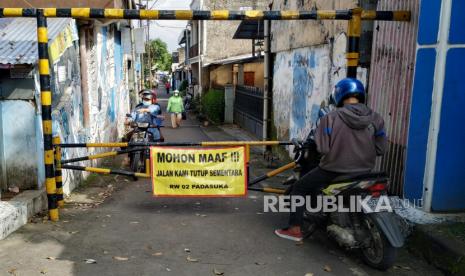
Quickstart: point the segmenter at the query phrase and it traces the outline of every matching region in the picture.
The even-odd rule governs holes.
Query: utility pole
[[[135,105],[136,101],[137,97],[136,88],[137,90],[136,83],[136,79],[135,62],[136,64],[135,45],[134,35],[133,31],[132,20],[129,20],[130,28],[131,49],[131,57],[132,61],[131,62],[131,66],[130,75],[132,75],[132,84],[130,84],[130,90],[132,87],[132,97],[129,97],[135,100],[135,101],[131,103],[131,105]],[[129,2],[128,0],[128,5],[129,9],[133,9],[132,2],[132,0],[130,0]]]
[[[140,83],[141,89],[145,88],[145,67],[144,58],[144,54],[142,54],[140,55],[141,63],[141,78]],[[138,20],[139,28],[142,28],[142,20]],[[142,3],[141,5],[142,0],[139,0],[138,6],[142,9]],[[144,8],[147,9],[147,7]]]
[[[149,80],[150,88],[152,88],[152,81],[153,79],[151,69],[152,71],[152,63],[151,50],[150,31],[150,22],[151,21],[147,20],[147,36],[148,52],[147,54],[148,58],[149,76]],[[146,3],[147,6],[146,6],[148,9],[148,4],[149,0],[147,0]]]

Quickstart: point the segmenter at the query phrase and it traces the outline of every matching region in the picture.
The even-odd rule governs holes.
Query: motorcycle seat
[[[372,180],[377,179],[382,180],[386,180],[388,179],[388,175],[384,172],[366,172],[362,173],[357,173],[342,175],[338,177],[337,177],[331,182],[334,183],[347,182],[365,180]]]

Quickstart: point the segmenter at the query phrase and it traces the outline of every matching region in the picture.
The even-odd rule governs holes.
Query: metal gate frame
[[[371,11],[358,8],[350,10],[324,10],[300,11],[296,10],[278,11],[262,11],[258,10],[240,11],[216,10],[211,11],[205,10],[148,10],[126,9],[78,8],[46,8],[42,9],[30,8],[0,8],[0,17],[37,17],[37,30],[40,84],[44,148],[44,157],[49,217],[52,221],[58,221],[59,217],[58,210],[58,204],[62,205],[61,168],[82,170],[82,168],[61,165],[59,159],[55,165],[54,141],[52,135],[52,99],[50,79],[50,70],[48,50],[48,41],[47,18],[62,17],[80,19],[95,19],[99,18],[108,19],[164,20],[345,20],[349,21],[347,34],[348,38],[347,53],[347,76],[355,79],[359,60],[361,25],[361,20],[410,21],[410,11]],[[223,142],[216,145],[229,145],[236,142]],[[109,173],[103,169],[98,169],[94,172]],[[57,146],[66,147],[66,145],[59,145],[59,141],[55,140]],[[57,157],[60,149],[57,147],[56,155]],[[61,197],[59,198],[57,191],[61,192]],[[166,144],[158,143],[159,147]]]

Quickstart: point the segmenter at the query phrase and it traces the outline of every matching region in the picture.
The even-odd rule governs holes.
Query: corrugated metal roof
[[[0,64],[35,64],[38,58],[36,22],[36,18],[0,18]],[[53,41],[62,30],[69,24],[72,19],[68,18],[55,18],[47,20],[48,28],[49,41]]]

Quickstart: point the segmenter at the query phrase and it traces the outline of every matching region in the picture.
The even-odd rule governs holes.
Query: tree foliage
[[[168,50],[167,45],[164,41],[159,38],[155,39],[156,40],[151,40],[148,44],[146,51],[144,55],[145,66],[148,70],[148,51],[150,51],[152,62],[152,69],[155,64],[158,70],[164,71],[168,71],[171,69],[172,59],[171,55]]]

